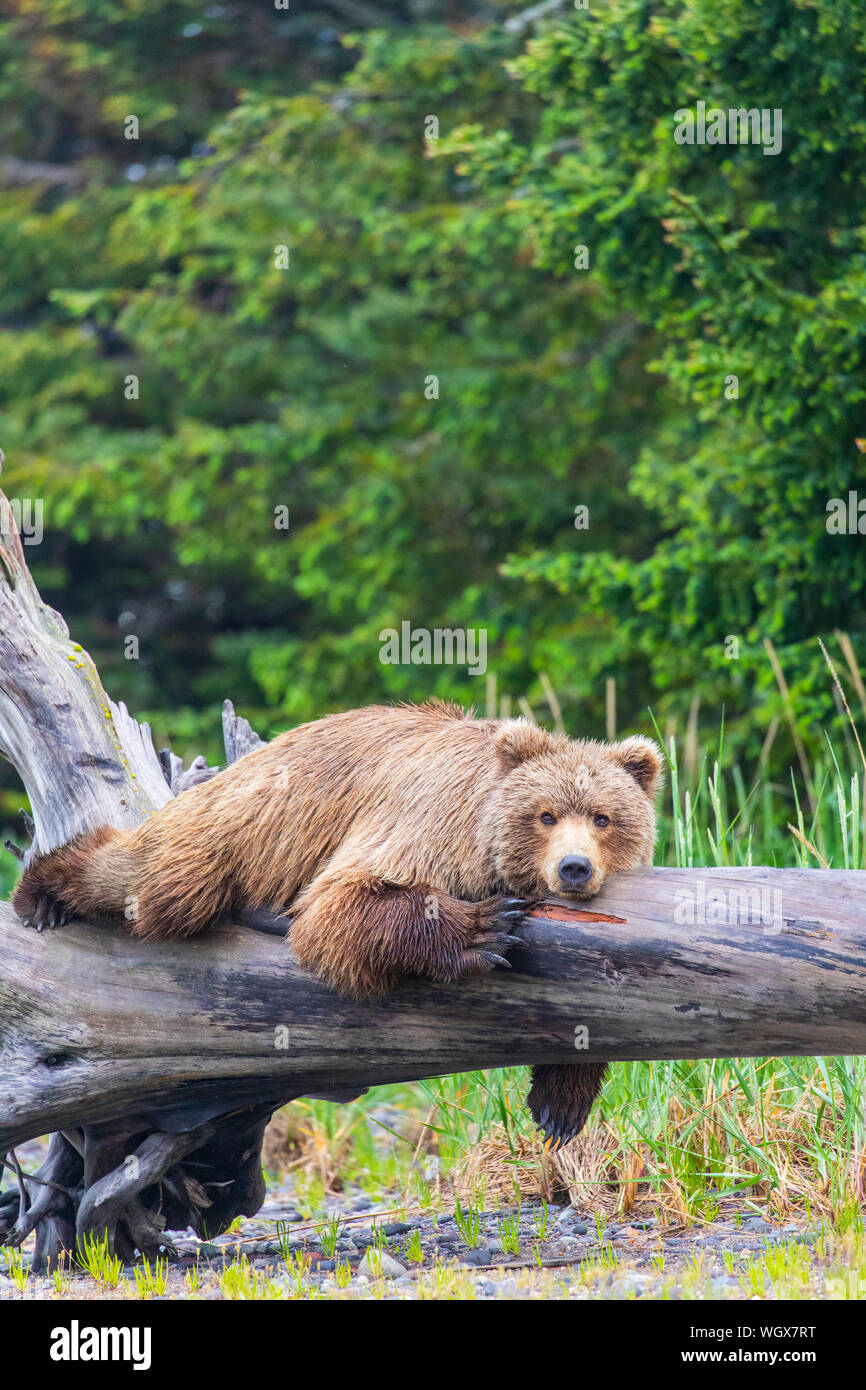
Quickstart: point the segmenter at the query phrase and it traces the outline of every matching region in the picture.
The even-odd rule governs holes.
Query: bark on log
[[[25,850],[7,841],[7,847],[23,861],[101,823],[123,827],[137,824],[180,791],[214,774],[200,757],[185,771],[172,753],[155,754],[149,728],[107,697],[90,657],[70,637],[63,618],[42,601],[30,575],[11,506],[0,491],[0,751],[14,764],[28,792],[33,815],[24,814],[24,827],[33,840]],[[191,1225],[201,1233],[218,1234],[239,1214],[254,1214],[264,1198],[260,1154],[263,1129],[274,1106],[246,1105],[240,1113],[186,1129],[181,1135],[166,1136],[155,1119],[144,1125],[133,1114],[126,1129],[108,1122],[88,1123],[92,1111],[67,1117],[68,1128],[53,1134],[46,1161],[34,1175],[22,1174],[8,1146],[19,1139],[0,1140],[0,1169],[15,1174],[16,1187],[0,1196],[0,1241],[18,1245],[35,1230],[34,1268],[40,1269],[89,1233],[107,1231],[111,1247],[128,1259],[138,1250],[153,1256],[164,1244],[163,1229]],[[43,1033],[27,1030],[37,1018],[14,976],[13,952],[0,962],[4,982],[0,997],[0,1128],[11,1133],[16,1078],[45,1069],[48,1095],[54,1095],[54,1073],[66,1065],[85,1020],[76,1016],[74,994],[57,975],[52,982],[59,1008],[54,1014],[47,994]],[[256,745],[257,737],[226,701],[223,722],[229,761]],[[135,1029],[147,1005],[136,1008],[124,1027]],[[48,1116],[28,1131],[40,1135],[53,1127]],[[22,926],[8,908],[2,908],[7,923]]]
[[[553,901],[538,908],[511,956],[512,969],[450,986],[412,980],[377,1002],[344,999],[300,971],[286,941],[226,924],[190,941],[139,942],[122,929],[97,929],[79,923],[45,934],[24,929],[10,907],[0,906],[0,1150],[40,1133],[94,1121],[174,1131],[205,1123],[244,1103],[277,1103],[292,1096],[352,1092],[377,1084],[477,1068],[588,1060],[866,1052],[866,885],[857,871],[751,869],[653,869],[619,875],[584,909]],[[777,923],[676,924],[684,899],[699,883],[731,905],[781,895]],[[575,1051],[575,1027],[587,1028],[589,1051]]]
[[[862,873],[813,870],[665,870],[620,875],[583,910],[550,903],[539,909],[511,957],[512,969],[448,987],[412,980],[379,1002],[347,1001],[297,970],[280,920],[258,912],[244,924],[222,925],[193,940],[142,944],[125,932],[76,923],[41,935],[25,928],[9,906],[0,905],[0,1153],[15,1181],[0,1199],[0,1242],[19,1243],[35,1230],[37,1269],[89,1232],[104,1232],[123,1258],[158,1252],[168,1230],[190,1225],[200,1234],[217,1235],[239,1214],[254,1215],[264,1196],[259,1153],[264,1127],[273,1108],[303,1094],[344,1100],[371,1085],[484,1067],[610,1059],[866,1052],[866,879]],[[42,603],[29,575],[7,502],[0,492],[0,748],[15,764],[31,797],[36,845],[47,850],[85,827],[135,824],[175,792],[213,773],[199,759],[185,772],[170,753],[157,759],[148,730],[107,699],[90,658],[71,642],[62,619]],[[37,1174],[21,1175],[11,1150],[21,1141],[53,1130],[49,1155]],[[226,703],[223,730],[229,762],[258,744],[258,738]],[[586,1029],[588,1050],[575,1051],[575,1029]]]
[[[35,823],[35,836],[27,854],[49,850],[77,833],[106,824],[123,828],[133,826],[171,799],[172,795],[153,747],[149,726],[135,721],[122,703],[117,705],[106,696],[91,658],[70,636],[63,618],[42,601],[28,569],[13,513],[5,496],[0,491],[0,752],[15,766],[27,790]]]

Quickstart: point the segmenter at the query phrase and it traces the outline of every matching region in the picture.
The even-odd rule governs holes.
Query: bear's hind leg
[[[593,1104],[601,1089],[607,1070],[607,1063],[585,1063],[536,1066],[532,1068],[532,1083],[527,1102],[529,1108],[536,1123],[554,1148],[561,1147],[577,1136],[584,1127]]]
[[[33,858],[25,869],[12,898],[14,908],[24,922],[37,928],[61,926],[74,917],[100,918],[122,912],[129,869],[128,858],[122,851],[123,833],[109,827],[103,827],[97,830],[80,834],[61,846]]]
[[[422,885],[398,886],[372,874],[353,872],[346,874],[329,871],[313,881],[292,904],[290,942],[301,967],[320,977],[339,992],[359,997],[378,995],[396,986],[404,975],[421,975],[443,982],[485,973],[499,965],[508,965],[503,955],[518,940],[511,934],[524,916],[524,900],[499,896],[472,903]]]

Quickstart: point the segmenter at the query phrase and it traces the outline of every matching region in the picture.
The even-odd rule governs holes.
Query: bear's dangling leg
[[[554,1148],[561,1147],[579,1134],[587,1121],[592,1106],[602,1086],[608,1064],[585,1062],[577,1064],[534,1066],[532,1070],[532,1085],[526,1102],[537,1125]]]
[[[123,912],[132,865],[129,855],[123,852],[123,833],[108,826],[79,835],[51,851],[36,855],[25,869],[12,898],[13,906],[26,925],[33,925],[40,931],[46,927],[61,926],[76,916],[98,918]]]
[[[300,894],[289,909],[291,917],[290,943],[301,966],[321,978],[339,992],[359,997],[377,995],[395,987],[404,975],[422,975],[443,982],[485,973],[499,965],[508,966],[503,954],[519,939],[511,935],[525,914],[523,899],[497,896],[476,903],[463,900],[423,885],[402,887],[371,874],[339,871],[333,864]]]

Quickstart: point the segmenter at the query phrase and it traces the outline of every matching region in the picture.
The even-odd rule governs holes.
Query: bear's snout
[[[559,862],[557,868],[558,875],[563,884],[569,889],[581,888],[588,883],[593,873],[593,866],[589,858],[584,855],[576,854],[570,854],[563,857]]]

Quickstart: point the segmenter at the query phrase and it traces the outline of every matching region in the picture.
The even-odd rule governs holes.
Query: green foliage
[[[425,137],[427,117],[438,112],[443,133],[480,112],[528,135],[539,109],[505,70],[523,42],[492,23],[486,29],[373,33],[347,44],[353,65],[341,82],[319,83],[297,96],[272,96],[262,82],[211,128],[211,157],[183,161],[170,173],[151,162],[147,176],[131,187],[109,177],[58,197],[21,189],[0,215],[0,239],[18,259],[0,345],[10,485],[45,498],[51,566],[47,591],[95,655],[111,689],[179,740],[172,709],[214,705],[226,691],[271,727],[359,701],[437,693],[478,700],[478,682],[462,670],[385,667],[378,661],[379,631],[407,619],[421,626],[485,626],[501,688],[522,695],[540,668],[573,671],[570,643],[583,629],[572,605],[548,605],[530,640],[537,600],[498,572],[520,545],[547,546],[570,525],[577,500],[611,511],[611,483],[626,483],[630,448],[613,379],[632,384],[632,419],[655,409],[628,330],[594,352],[605,330],[577,279],[558,281],[530,263],[515,232]],[[140,661],[122,660],[123,626],[143,636]],[[279,505],[291,512],[288,533],[273,526]],[[594,390],[576,389],[591,358]],[[289,270],[274,265],[279,245],[290,248]],[[139,399],[124,396],[129,374],[139,378]],[[428,399],[430,376],[439,377],[439,398]],[[635,507],[633,532],[650,535]]]
[[[320,5],[301,13],[174,0],[146,6],[48,0],[39,10],[20,0],[0,29],[8,153],[45,161],[66,178],[13,177],[0,206],[0,393],[8,491],[44,499],[46,538],[32,565],[38,582],[97,660],[108,686],[182,751],[215,751],[216,708],[229,693],[264,733],[357,702],[438,694],[484,704],[483,682],[454,667],[383,666],[378,635],[385,626],[485,627],[498,694],[540,702],[542,674],[553,682],[570,730],[603,734],[604,678],[617,681],[618,725],[676,727],[694,701],[725,710],[729,742],[752,769],[770,720],[793,711],[812,756],[837,712],[814,637],[844,627],[863,658],[861,537],[827,534],[826,501],[865,484],[856,439],[864,434],[864,11],[845,0],[622,1],[582,12],[567,7],[519,33],[502,24],[512,4]],[[678,145],[673,112],[699,102],[783,110],[784,147]],[[792,694],[784,705],[762,639],[773,639]],[[782,775],[794,751],[784,722],[771,754]],[[140,637],[140,659],[124,659],[125,634]],[[139,116],[140,140],[124,139],[127,115]],[[589,529],[575,529],[577,506],[589,507]],[[589,269],[574,267],[578,244],[588,246]]]
[[[653,336],[651,370],[667,396],[664,417],[648,435],[636,435],[628,492],[653,519],[653,542],[635,561],[588,532],[588,547],[533,550],[525,544],[507,567],[510,574],[577,598],[588,613],[612,624],[624,649],[644,659],[663,714],[679,707],[686,688],[747,715],[753,731],[756,698],[762,723],[781,704],[767,697],[774,681],[761,644],[768,637],[779,647],[804,731],[830,710],[814,634],[848,626],[860,633],[865,577],[861,536],[828,534],[827,502],[865,484],[866,474],[857,443],[866,422],[866,332],[863,313],[866,206],[866,99],[862,81],[866,18],[861,6],[828,0],[798,0],[797,4],[668,0],[649,11],[643,0],[622,0],[608,8],[564,17],[537,37],[512,70],[545,107],[532,141],[473,125],[450,143],[534,249],[536,262],[561,275],[577,242],[589,246],[591,271],[613,314],[632,314]],[[674,113],[702,102],[708,107],[781,109],[784,133],[781,152],[767,156],[759,145],[680,145],[673,139]],[[742,642],[738,661],[727,660],[723,644],[730,634]],[[725,396],[731,374],[739,378],[739,398]]]

